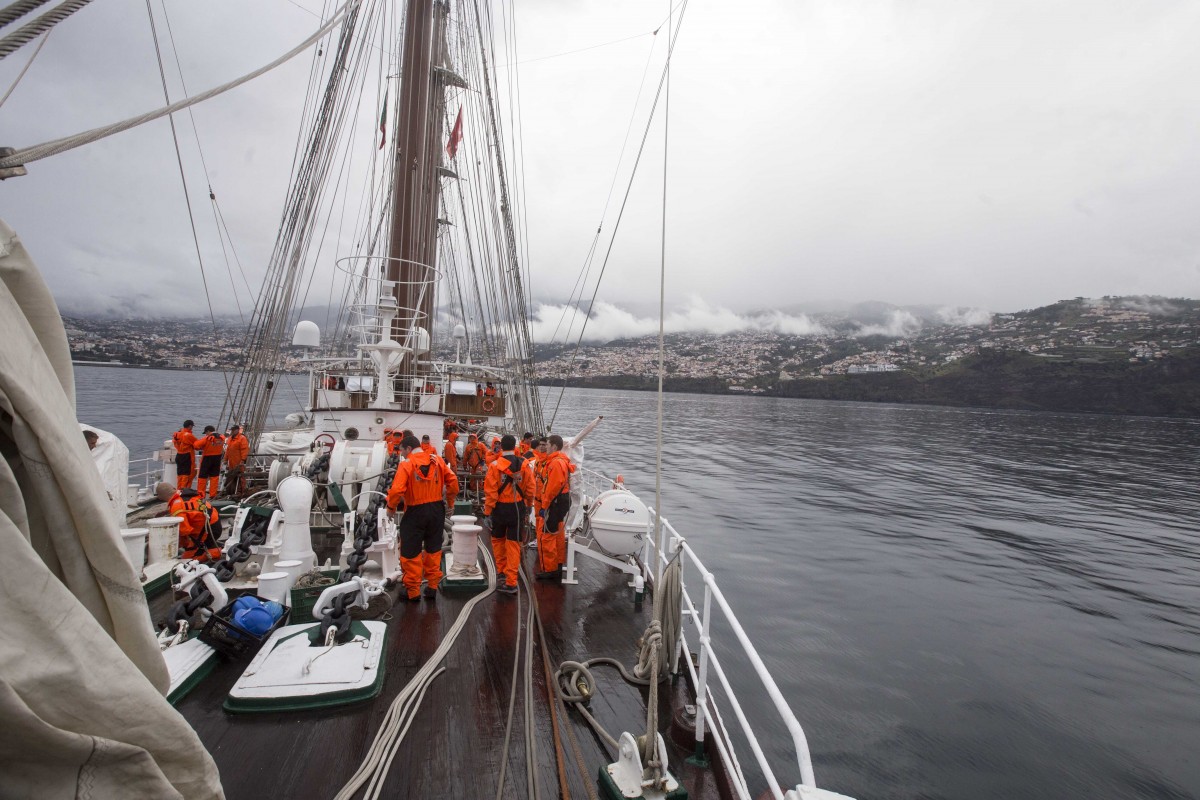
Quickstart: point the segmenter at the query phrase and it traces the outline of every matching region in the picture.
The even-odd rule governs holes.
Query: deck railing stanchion
[[[711,591],[706,580],[702,615],[699,634],[700,662],[698,669],[698,683],[696,688],[697,704],[696,735],[696,749],[693,757],[694,763],[707,765],[707,758],[704,752],[705,725],[708,708],[709,696],[707,687],[708,655],[710,644]]]

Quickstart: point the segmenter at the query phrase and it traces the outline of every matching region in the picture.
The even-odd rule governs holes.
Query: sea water
[[[870,798],[1200,798],[1200,468],[1200,421],[674,394],[664,397],[663,513],[705,560],[809,736],[818,784],[866,800]],[[185,417],[214,425],[226,388],[221,374],[77,367],[79,418],[120,435],[133,456],[161,444]],[[653,505],[656,397],[648,393],[583,390],[543,390],[547,421],[568,436],[597,414],[606,417],[586,443],[587,465],[609,475],[623,473],[629,486]],[[782,783],[799,781],[791,737],[724,629],[717,628],[720,655]],[[303,380],[286,378],[273,406],[277,418],[299,407]],[[765,788],[748,748],[740,750],[756,792]],[[687,584],[698,596],[702,586],[693,571]]]

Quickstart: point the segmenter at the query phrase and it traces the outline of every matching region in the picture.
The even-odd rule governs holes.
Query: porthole
[[[348,427],[343,433],[343,438],[348,441],[352,441],[358,439],[359,435],[358,429],[354,427]]]

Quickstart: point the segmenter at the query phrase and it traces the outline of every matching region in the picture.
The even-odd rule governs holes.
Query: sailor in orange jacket
[[[442,576],[441,561],[447,503],[451,508],[459,489],[457,477],[439,456],[423,451],[419,440],[410,435],[401,440],[400,451],[405,460],[399,464],[387,496],[388,510],[394,513],[402,501],[405,507],[399,525],[401,570],[408,601],[420,600],[422,579],[428,584],[423,594],[427,598],[435,598]]]
[[[457,432],[452,430],[449,433],[443,448],[443,459],[449,468],[457,472],[458,464],[458,459],[456,442],[458,438]]]
[[[201,454],[199,469],[199,479],[197,487],[200,494],[209,498],[215,498],[217,494],[225,441],[224,437],[217,433],[214,426],[209,425],[204,427],[204,436],[195,441],[195,450]]]
[[[545,439],[535,439],[530,442],[530,449],[525,456],[527,463],[531,470],[533,479],[533,487],[531,501],[531,522],[536,536],[528,546],[535,548],[542,535],[544,524],[544,518],[537,513],[539,507],[538,503],[544,487],[545,478],[544,471],[547,444]]]
[[[566,550],[565,535],[565,521],[570,508],[570,475],[575,469],[562,449],[564,444],[562,437],[554,433],[547,440],[549,453],[544,463],[545,483],[538,499],[538,515],[543,517],[543,530],[538,539],[539,571],[535,577],[539,579],[561,579],[561,569],[565,561]]]
[[[221,558],[222,550],[218,543],[221,527],[217,510],[208,504],[204,498],[193,490],[187,489],[182,492],[176,490],[167,483],[160,483],[156,488],[156,496],[167,503],[167,515],[181,517],[179,533],[179,558],[207,562]]]
[[[191,419],[184,421],[181,429],[173,434],[172,442],[176,452],[175,460],[177,473],[177,488],[182,489],[190,487],[194,476],[194,455],[196,438],[192,430],[194,423]]]
[[[517,577],[521,557],[520,548],[521,504],[531,488],[525,485],[526,475],[523,460],[513,452],[516,442],[514,436],[507,434],[500,438],[501,454],[490,463],[485,480],[484,527],[490,530],[493,554],[495,558],[499,592],[514,595],[517,591]]]
[[[502,437],[497,437],[493,442],[491,449],[485,453],[485,459],[487,464],[489,465],[499,458],[503,450],[502,443]],[[515,444],[515,437],[512,438]]]
[[[226,471],[224,494],[230,497],[238,497],[242,491],[242,477],[244,473],[244,466],[249,454],[249,445],[247,437],[243,434],[241,426],[235,425],[230,428],[230,437],[227,444],[225,453]]]
[[[436,455],[437,451],[433,446],[428,435],[422,435],[420,443],[420,449],[425,452],[432,455]]]
[[[522,441],[518,443],[515,449],[515,453],[523,457],[530,451],[532,442],[534,438],[533,434],[529,432],[525,432],[522,437]]]
[[[488,452],[486,447],[479,441],[476,434],[472,433],[468,437],[468,441],[464,448],[463,462],[467,472],[471,475],[470,482],[471,491],[478,491],[481,486],[481,477],[477,474],[485,471],[488,463],[486,456]]]

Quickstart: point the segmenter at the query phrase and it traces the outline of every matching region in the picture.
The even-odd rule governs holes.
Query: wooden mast
[[[396,321],[392,335],[397,341],[405,341],[410,327],[418,325],[431,331],[436,250],[436,224],[439,189],[437,172],[440,117],[435,113],[441,104],[433,67],[438,32],[445,19],[445,7],[439,0],[409,0],[406,11],[400,91],[397,108],[395,172],[393,182],[393,211],[386,276],[388,280],[397,281],[396,300],[403,313]]]

